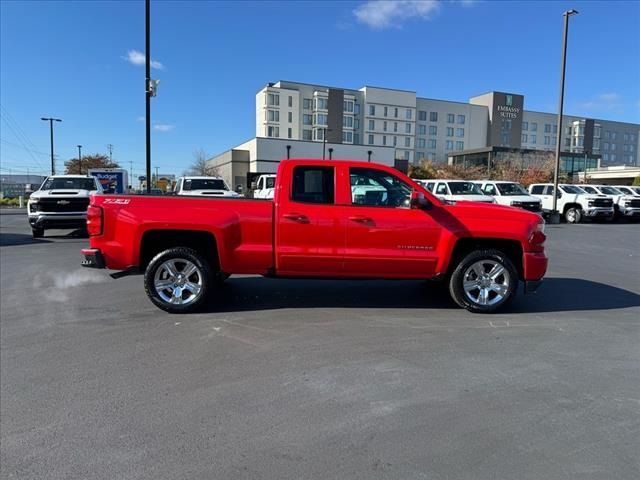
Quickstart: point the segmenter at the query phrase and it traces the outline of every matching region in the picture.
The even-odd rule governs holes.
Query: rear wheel
[[[32,228],[32,237],[35,238],[40,238],[44,237],[44,232],[45,232],[44,228]]]
[[[195,311],[200,308],[206,299],[213,282],[213,277],[210,267],[205,258],[193,249],[181,247],[176,247],[163,251],[154,257],[146,268],[144,277],[145,291],[152,302],[158,307],[170,313],[186,313]]]
[[[498,250],[477,250],[466,255],[452,273],[449,284],[449,291],[454,301],[460,306],[474,313],[490,313],[506,305],[515,295],[519,281],[517,270],[509,258],[502,252]]]
[[[565,212],[565,219],[567,223],[580,223],[582,219],[582,213],[580,209],[575,207],[569,207]]]

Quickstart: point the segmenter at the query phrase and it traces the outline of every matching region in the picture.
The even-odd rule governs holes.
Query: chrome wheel
[[[466,269],[463,276],[463,289],[467,298],[476,304],[484,306],[490,306],[498,303],[502,301],[509,291],[511,278],[509,273],[505,267],[500,263],[494,260],[487,259],[476,262]]]
[[[186,259],[175,258],[164,261],[157,269],[154,278],[154,287],[158,295],[163,301],[173,305],[186,305],[195,302],[202,292],[204,279],[202,271],[192,262]]]

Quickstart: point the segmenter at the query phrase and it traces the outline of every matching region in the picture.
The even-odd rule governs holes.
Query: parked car
[[[55,228],[86,228],[86,214],[90,198],[93,194],[103,192],[97,177],[85,175],[53,175],[46,178],[38,190],[30,195],[27,206],[27,212],[33,238],[40,238],[44,236],[45,230]]]
[[[251,199],[198,198],[192,197],[96,196],[89,208],[87,226],[90,236],[90,248],[82,250],[84,266],[119,270],[116,276],[143,271],[146,294],[157,307],[172,313],[188,312],[197,309],[217,286],[216,282],[232,274],[259,274],[269,277],[289,277],[415,279],[445,279],[454,302],[472,312],[492,312],[505,305],[515,295],[519,280],[525,281],[525,292],[535,291],[546,271],[544,221],[536,214],[519,209],[472,202],[459,202],[453,205],[440,200],[391,167],[365,162],[325,160],[282,160],[277,174],[274,203]],[[383,200],[366,196],[361,203],[351,189],[351,180],[355,176],[387,191]]]
[[[559,184],[557,196],[557,210],[565,219],[569,223],[580,223],[584,218],[612,220],[614,216],[613,200],[605,195],[597,194],[590,194],[575,185]],[[529,193],[532,195],[541,199],[543,212],[546,214],[551,212],[553,208],[553,184],[548,183],[546,184],[533,184],[529,186]]]
[[[201,176],[185,176],[178,179],[175,189],[175,194],[179,196],[206,196],[237,197],[241,195],[231,189],[221,177]]]
[[[483,181],[477,182],[482,192],[486,195],[492,196],[497,203],[501,205],[517,207],[537,213],[542,214],[542,203],[540,199],[529,194],[526,189],[517,182],[503,181],[495,181]]]
[[[477,184],[471,181],[461,180],[444,180],[438,179],[436,180],[428,180],[425,185],[428,190],[440,199],[450,201],[471,201],[487,203],[497,203],[494,198],[483,193]]]
[[[613,200],[615,215],[627,219],[635,219],[640,218],[640,198],[632,194],[628,194],[613,186],[601,185],[590,185],[582,184],[578,186],[589,193],[606,195]]]
[[[276,174],[263,174],[258,177],[256,184],[256,188],[253,193],[253,198],[266,199],[274,199],[274,190],[276,178]]]

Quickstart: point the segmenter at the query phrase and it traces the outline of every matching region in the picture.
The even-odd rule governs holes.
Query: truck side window
[[[532,187],[531,193],[535,195],[539,195],[543,194],[544,188],[544,186],[542,185],[536,185]]]
[[[301,166],[295,168],[293,173],[292,200],[297,202],[321,204],[334,204],[334,167]]]
[[[350,178],[352,202],[353,205],[390,207],[408,207],[413,189],[411,186],[393,175],[385,171],[371,168],[350,168]]]
[[[427,190],[430,190],[428,191],[433,192],[434,182],[428,182],[426,185]]]
[[[554,187],[552,186],[547,186],[545,189],[544,194],[547,195],[553,195],[554,189]]]
[[[486,184],[484,188],[484,193],[488,195],[494,196],[497,194],[496,191],[495,186],[492,184]]]
[[[443,195],[447,195],[447,188],[445,183],[440,183],[437,185],[436,194]]]

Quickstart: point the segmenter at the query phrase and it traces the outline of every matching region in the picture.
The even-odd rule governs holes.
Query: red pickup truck
[[[525,293],[535,291],[546,271],[544,222],[538,215],[517,208],[471,202],[445,203],[395,169],[369,162],[308,160],[283,160],[279,167],[273,200],[125,195],[93,195],[87,214],[90,248],[82,250],[84,266],[120,270],[113,277],[143,271],[146,294],[157,307],[172,313],[188,312],[198,309],[220,282],[232,274],[258,274],[268,277],[327,277],[339,279],[440,279],[447,282],[451,296],[458,305],[472,312],[492,312],[512,300],[521,279],[525,285]]]

